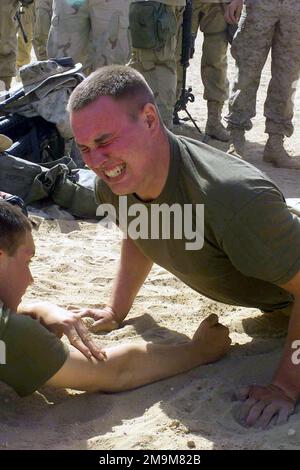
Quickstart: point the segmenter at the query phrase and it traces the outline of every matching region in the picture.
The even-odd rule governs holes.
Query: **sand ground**
[[[25,399],[18,398],[8,387],[0,384],[0,449],[189,449],[295,449],[300,447],[300,418],[298,409],[286,424],[266,431],[242,428],[236,420],[237,402],[232,400],[233,392],[239,384],[268,382],[277,363],[284,339],[274,338],[271,330],[266,338],[253,338],[243,332],[243,319],[259,317],[258,310],[226,306],[195,294],[161,267],[155,267],[138,295],[134,307],[121,329],[96,338],[101,344],[108,345],[139,340],[161,342],[165,340],[180,341],[185,337],[191,337],[201,320],[214,311],[230,329],[233,345],[231,353],[220,362],[195,369],[187,373],[130,392],[115,394],[88,394],[69,391],[52,391],[46,388]],[[43,221],[35,235],[37,252],[32,268],[36,281],[26,296],[27,301],[36,297],[61,304],[96,307],[104,303],[108,297],[118,258],[120,237],[96,224],[79,221]],[[246,159],[272,177],[287,197],[299,197],[299,172],[295,170],[281,170],[262,163],[263,146],[266,140],[262,108],[270,75],[269,62],[263,73],[258,96],[258,110],[254,125],[248,136]],[[203,129],[206,118],[206,105],[202,98],[203,90],[199,73],[202,40],[198,40],[196,54],[188,73],[188,83],[192,85],[197,101],[188,108]],[[298,92],[295,105],[295,132],[287,147],[295,154],[300,154],[300,97]],[[234,65],[229,55],[229,78],[234,75]],[[282,327],[287,325],[283,319]]]

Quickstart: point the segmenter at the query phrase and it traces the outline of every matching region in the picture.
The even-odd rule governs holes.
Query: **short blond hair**
[[[134,69],[128,66],[114,65],[101,67],[86,78],[75,88],[70,97],[67,108],[69,112],[78,111],[84,108],[95,101],[99,98],[104,96],[113,98],[117,101],[126,101],[126,107],[129,113],[133,118],[137,116],[138,112],[143,109],[146,103],[151,103],[156,106],[153,92],[142,75]]]

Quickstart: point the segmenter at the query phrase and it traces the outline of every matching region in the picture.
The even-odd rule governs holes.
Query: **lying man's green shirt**
[[[14,313],[7,309],[0,300],[0,342],[1,340],[0,380],[11,386],[20,396],[24,396],[29,395],[46,383],[63,365],[68,356],[69,349],[62,341],[49,331],[37,321],[28,316]]]

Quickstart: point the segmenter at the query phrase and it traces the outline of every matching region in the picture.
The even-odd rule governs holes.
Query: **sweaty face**
[[[79,111],[73,111],[71,115],[71,124],[77,144],[82,153],[82,157],[87,166],[95,172],[101,179],[105,181],[115,194],[120,195],[135,193],[142,198],[150,189],[153,182],[153,158],[150,148],[150,132],[146,117],[142,111],[134,121],[127,112],[125,103],[120,103],[109,97],[102,97]]]
[[[3,251],[0,251],[0,299],[2,300],[6,307],[10,308],[12,311],[16,311],[27,288],[33,281],[29,265],[31,260],[34,255],[35,249],[34,242],[30,231],[27,231],[14,255],[10,256]]]

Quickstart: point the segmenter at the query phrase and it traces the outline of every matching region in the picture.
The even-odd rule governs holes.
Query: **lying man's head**
[[[34,254],[35,250],[34,243],[31,232],[31,223],[21,211],[18,207],[15,207],[0,199],[0,300],[9,308],[15,311],[17,308],[27,288],[33,281],[29,266],[30,261]]]
[[[68,108],[70,115],[72,129],[78,146],[82,153],[84,162],[102,179],[108,184],[114,193],[119,194],[141,193],[145,186],[152,186],[155,179],[152,174],[153,169],[159,156],[155,146],[159,145],[159,141],[163,126],[157,109],[152,91],[141,74],[132,68],[124,66],[107,66],[99,69],[88,77],[74,89],[69,101]],[[144,180],[150,177],[151,181]]]

